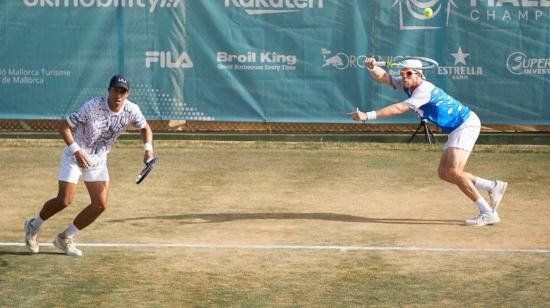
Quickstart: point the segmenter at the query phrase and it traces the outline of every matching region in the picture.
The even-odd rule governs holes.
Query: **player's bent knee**
[[[107,208],[107,203],[105,202],[106,203],[102,202],[98,202],[100,203],[93,203],[92,206],[97,209],[97,210],[102,212],[106,210]]]
[[[438,171],[438,175],[440,179],[444,181],[448,181],[448,182],[450,181],[449,178],[447,171],[444,169],[439,169]]]
[[[63,207],[67,207],[71,205],[73,200],[73,198],[71,197],[57,197],[57,204],[58,204]]]
[[[458,183],[463,176],[464,178],[464,173],[459,170],[455,169],[449,169],[447,173],[447,175],[449,179],[450,182],[454,183]]]

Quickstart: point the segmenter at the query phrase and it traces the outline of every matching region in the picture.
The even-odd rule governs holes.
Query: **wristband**
[[[373,120],[377,118],[377,116],[376,111],[371,111],[366,113],[367,119],[368,120]]]
[[[144,151],[153,151],[153,147],[151,143],[145,143],[144,146]]]
[[[72,143],[72,144],[68,146],[68,147],[72,154],[74,154],[80,150],[81,149],[77,143],[75,142]]]

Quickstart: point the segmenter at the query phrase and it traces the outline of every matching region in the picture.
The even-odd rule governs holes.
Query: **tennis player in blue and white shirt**
[[[67,255],[76,256],[81,256],[82,252],[74,246],[73,238],[78,232],[92,223],[107,207],[109,183],[109,174],[107,168],[107,155],[116,139],[125,131],[130,124],[139,129],[144,143],[144,163],[153,158],[152,137],[152,131],[138,106],[127,99],[129,95],[130,88],[128,80],[123,75],[115,75],[110,80],[108,90],[108,96],[98,97],[91,99],[61,122],[59,132],[66,144],[62,154],[59,175],[59,188],[57,196],[45,202],[39,214],[25,222],[24,226],[26,247],[35,254],[40,250],[37,238],[39,229],[42,223],[71,204],[77,184],[82,177],[91,199],[91,204],[79,213],[66,230],[58,234],[54,241],[54,246],[64,251]],[[74,138],[71,129],[75,129]]]
[[[497,211],[508,184],[502,181],[484,179],[464,171],[466,163],[479,135],[481,126],[479,118],[472,110],[425,79],[422,70],[422,63],[418,60],[409,59],[403,61],[399,77],[394,77],[383,69],[377,66],[375,58],[370,58],[365,61],[365,65],[374,79],[397,90],[404,90],[409,99],[387,106],[378,110],[367,112],[362,112],[358,109],[347,114],[357,121],[365,121],[390,117],[412,110],[416,112],[419,117],[426,119],[440,127],[444,133],[448,134],[448,139],[444,146],[438,169],[438,174],[441,179],[454,184],[476,204],[480,211],[471,219],[465,220],[466,225],[482,226],[495,224],[501,221]],[[478,190],[488,191],[490,198],[488,203]]]

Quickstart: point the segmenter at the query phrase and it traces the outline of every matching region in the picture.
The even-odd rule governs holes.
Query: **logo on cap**
[[[114,87],[115,88],[123,88],[127,90],[129,90],[129,84],[127,80],[124,76],[120,75],[116,75],[111,78],[109,85],[110,88]]]

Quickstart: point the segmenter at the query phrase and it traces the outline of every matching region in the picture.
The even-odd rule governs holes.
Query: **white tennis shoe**
[[[498,181],[497,179],[495,187],[490,190],[489,191],[490,198],[490,202],[489,202],[492,209],[495,210],[497,209],[501,202],[508,185],[508,183],[503,181]]]
[[[471,219],[465,220],[465,225],[472,226],[480,226],[491,225],[496,224],[500,222],[500,219],[497,212],[493,211],[492,213],[480,213],[475,216]]]
[[[58,234],[54,241],[53,242],[54,246],[64,251],[65,254],[69,256],[82,256],[82,254],[81,250],[77,249],[74,243],[72,238],[68,237],[64,237],[62,234]]]
[[[25,221],[24,225],[25,239],[25,245],[27,249],[33,253],[38,253],[39,251],[39,245],[37,239],[39,228],[36,228],[32,227],[31,223],[33,219],[30,219]]]

